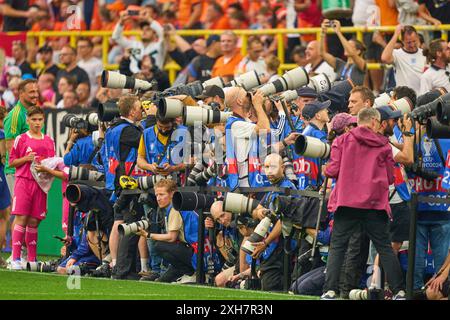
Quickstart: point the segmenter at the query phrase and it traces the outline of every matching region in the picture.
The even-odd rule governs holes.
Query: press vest
[[[227,186],[233,190],[239,186],[239,175],[238,166],[234,142],[234,138],[231,130],[232,124],[238,121],[246,121],[243,119],[232,115],[227,121],[225,129],[226,133],[226,156],[228,168]],[[258,150],[259,146],[259,140],[253,134],[249,141],[251,145],[247,162],[248,168],[248,177],[247,177],[250,187],[261,187],[269,185],[268,180],[266,175],[262,173],[262,167],[259,158],[259,154]]]
[[[132,124],[125,122],[110,128],[106,133],[104,142],[108,161],[108,170],[106,170],[106,189],[111,190],[115,190],[115,178],[117,169],[120,163],[120,138],[123,130],[126,126],[130,126]],[[135,162],[137,158],[137,148],[131,148],[129,153],[125,161],[125,174],[128,175],[132,166]],[[130,176],[136,177],[145,175],[145,171],[141,170],[135,165],[133,170]]]
[[[398,194],[402,200],[407,201],[411,200],[411,197],[410,192],[407,185],[408,182],[405,180],[404,171],[403,165],[399,163],[395,163],[394,168],[394,183],[395,189]],[[403,140],[402,133],[398,127],[399,126],[395,126],[394,129],[394,134],[396,138],[399,143],[403,143]]]
[[[320,159],[312,158],[305,157],[298,155],[294,150],[293,155],[293,163],[294,173],[297,175],[299,187],[299,190],[303,190],[310,186],[317,186],[318,182],[320,162],[324,160]],[[323,142],[327,143],[326,137],[326,133],[324,131],[320,130],[313,124],[309,124],[303,131],[303,136],[309,136],[314,137],[319,139]]]

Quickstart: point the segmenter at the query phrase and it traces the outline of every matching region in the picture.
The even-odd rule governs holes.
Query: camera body
[[[82,118],[77,116],[78,115],[71,114],[67,114],[63,117],[62,122],[66,127],[67,127],[79,130],[84,129],[88,130],[88,122]]]

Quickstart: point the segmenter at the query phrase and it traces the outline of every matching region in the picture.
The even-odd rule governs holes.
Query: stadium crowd
[[[102,61],[102,37],[78,37],[74,48],[67,37],[49,37],[41,48],[32,40],[12,42],[11,57],[5,57],[0,82],[0,251],[6,244],[6,232],[10,229],[11,257],[5,262],[0,256],[0,265],[15,270],[46,270],[66,274],[78,272],[92,276],[145,281],[188,283],[203,282],[199,277],[204,272],[208,283],[220,287],[280,291],[319,296],[323,299],[405,299],[410,221],[417,210],[417,231],[415,237],[414,298],[431,300],[448,299],[450,263],[450,205],[447,201],[450,188],[450,44],[434,31],[418,32],[413,25],[430,24],[450,24],[450,0],[354,0],[347,16],[335,20],[324,17],[318,0],[257,1],[233,0],[125,1],[92,0],[28,1],[0,0],[3,31],[112,30],[107,62],[119,65],[119,73],[105,71]],[[47,195],[54,178],[62,180],[64,198],[60,224],[66,235],[59,262],[45,263],[37,261],[38,225],[47,215]],[[276,36],[250,36],[245,56],[241,56],[241,40],[232,30],[284,28],[321,27],[320,39],[308,34],[287,34],[284,60],[299,66],[280,77]],[[62,155],[44,129],[45,113],[66,110],[62,123],[70,130]],[[341,31],[342,26],[397,26],[393,33],[365,33],[362,42]],[[207,37],[182,37],[175,32],[180,29],[224,30],[221,34]],[[164,65],[173,60],[182,68],[171,84]],[[369,62],[379,62],[387,66],[380,70],[367,70]],[[140,30],[140,37],[125,37],[123,31]],[[205,256],[199,267],[198,254]],[[424,197],[415,202],[413,195]],[[204,225],[205,234],[197,232]]]

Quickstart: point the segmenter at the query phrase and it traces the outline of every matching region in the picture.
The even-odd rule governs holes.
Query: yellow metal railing
[[[286,34],[298,33],[299,35],[304,34],[316,34],[317,39],[320,39],[321,28],[301,28],[297,29],[274,29],[252,30],[233,30],[241,39],[241,54],[246,56],[247,50],[248,37],[256,35],[272,35],[276,37],[277,45],[277,55],[281,63],[279,70],[280,74],[284,71],[296,67],[296,64],[285,64],[285,46]],[[37,39],[39,47],[43,45],[48,37],[69,37],[71,45],[75,47],[77,38],[80,37],[102,37],[102,59],[105,69],[112,70],[117,69],[119,65],[113,64],[108,64],[108,54],[110,47],[110,39],[112,35],[112,31],[47,31],[43,32],[28,32],[26,36],[30,39]],[[355,33],[358,40],[363,41],[363,34],[368,32],[371,33],[376,31],[387,32],[393,32],[397,26],[380,26],[378,27],[341,27],[342,33]],[[415,27],[417,31],[440,31],[442,39],[448,41],[448,31],[450,31],[450,25],[433,26],[429,25],[419,25]],[[208,36],[216,34],[220,35],[224,30],[177,30],[177,34],[183,36]],[[174,62],[169,62],[163,67],[169,73],[169,77],[171,84],[175,80],[177,72],[181,69],[179,65]],[[139,31],[125,31],[124,36],[135,36],[139,38],[141,34]],[[368,64],[368,69],[379,69],[383,67],[383,64],[375,63]],[[329,28],[326,33],[334,33],[333,29]]]

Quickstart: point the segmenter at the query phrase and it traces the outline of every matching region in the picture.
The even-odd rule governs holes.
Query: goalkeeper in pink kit
[[[10,154],[9,165],[16,168],[12,214],[16,216],[15,219],[16,223],[12,235],[12,258],[11,269],[16,270],[21,270],[22,266],[20,260],[21,246],[25,242],[28,252],[28,262],[35,262],[38,235],[37,232],[39,224],[46,217],[47,209],[47,195],[41,188],[32,175],[31,168],[32,163],[34,160],[38,172],[40,160],[55,156],[55,148],[54,141],[48,136],[41,133],[41,130],[44,124],[44,113],[42,109],[38,107],[31,107],[27,113],[27,122],[30,129],[25,133],[20,135],[15,139],[13,147]]]

